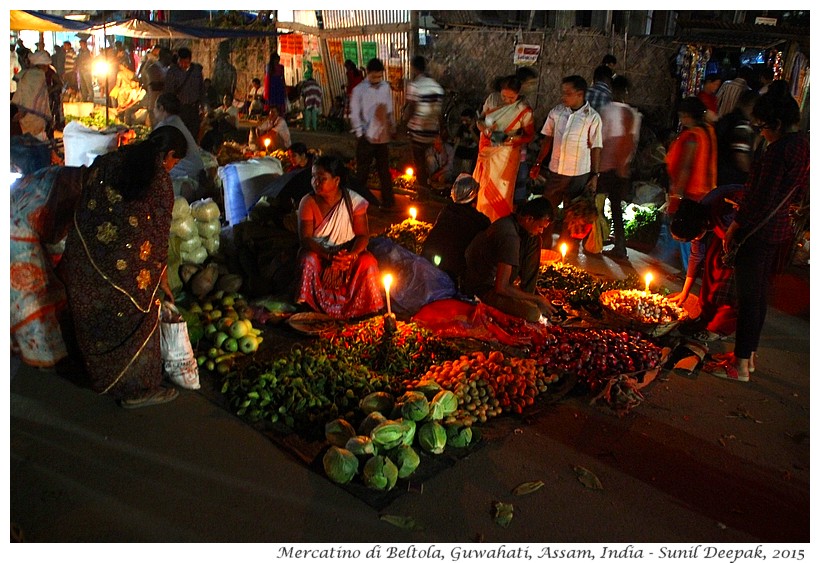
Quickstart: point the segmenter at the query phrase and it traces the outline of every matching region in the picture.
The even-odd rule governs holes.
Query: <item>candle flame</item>
[[[412,167],[407,167],[409,168],[406,168],[405,174],[408,178],[412,178],[414,175],[414,171]]]
[[[389,291],[389,289],[392,284],[393,280],[393,276],[390,274],[386,274],[383,278],[383,283],[385,287],[386,290]]]
[[[560,251],[562,256],[562,261],[565,257],[568,249],[568,247],[566,243],[562,243],[560,247]]]
[[[649,292],[649,288],[650,284],[653,279],[653,276],[651,272],[645,275],[645,285],[646,283],[645,290],[647,292]]]
[[[409,210],[410,217],[414,220],[416,220],[417,216],[417,210],[415,207],[411,207]]]
[[[266,138],[265,140],[264,138],[264,144],[266,148],[269,147],[270,143],[271,143],[271,139],[270,138]]]
[[[434,255],[433,260],[433,262],[435,266],[439,266],[441,262],[441,256],[437,255]]]

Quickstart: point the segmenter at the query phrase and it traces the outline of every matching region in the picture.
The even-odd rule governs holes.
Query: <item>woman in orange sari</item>
[[[513,212],[513,199],[517,175],[521,157],[520,148],[533,140],[535,134],[532,108],[520,97],[521,83],[513,74],[502,81],[500,93],[501,105],[486,111],[482,119],[477,121],[477,127],[481,133],[477,163],[473,175],[480,186],[477,204],[477,209],[489,217],[492,222]]]

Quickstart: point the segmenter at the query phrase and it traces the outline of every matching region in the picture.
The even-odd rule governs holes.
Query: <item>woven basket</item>
[[[603,321],[606,325],[616,328],[634,330],[638,331],[651,337],[659,337],[667,334],[687,317],[685,310],[677,320],[666,323],[643,322],[628,316],[618,313],[605,304],[610,296],[620,290],[611,290],[600,294],[600,299]]]

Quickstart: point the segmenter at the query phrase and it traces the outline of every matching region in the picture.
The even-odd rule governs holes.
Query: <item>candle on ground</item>
[[[653,278],[653,277],[652,273],[647,273],[645,276],[645,292],[648,294],[650,290],[650,284]]]
[[[386,274],[383,278],[383,282],[385,287],[387,307],[387,314],[391,316],[390,292],[390,287],[392,283],[393,278],[391,274]]]

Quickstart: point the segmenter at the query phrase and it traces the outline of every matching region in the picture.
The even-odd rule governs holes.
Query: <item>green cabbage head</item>
[[[378,455],[369,459],[365,464],[363,471],[363,480],[367,487],[377,490],[384,491],[388,491],[395,486],[398,476],[398,469],[394,463],[386,456]]]
[[[357,473],[359,464],[358,460],[354,454],[346,449],[335,446],[331,446],[325,454],[323,458],[323,464],[326,475],[333,481],[339,484],[345,484],[350,482]]]
[[[426,451],[433,454],[441,454],[444,450],[447,440],[447,436],[446,431],[442,425],[436,421],[432,421],[424,424],[418,431],[418,438],[420,446]]]

